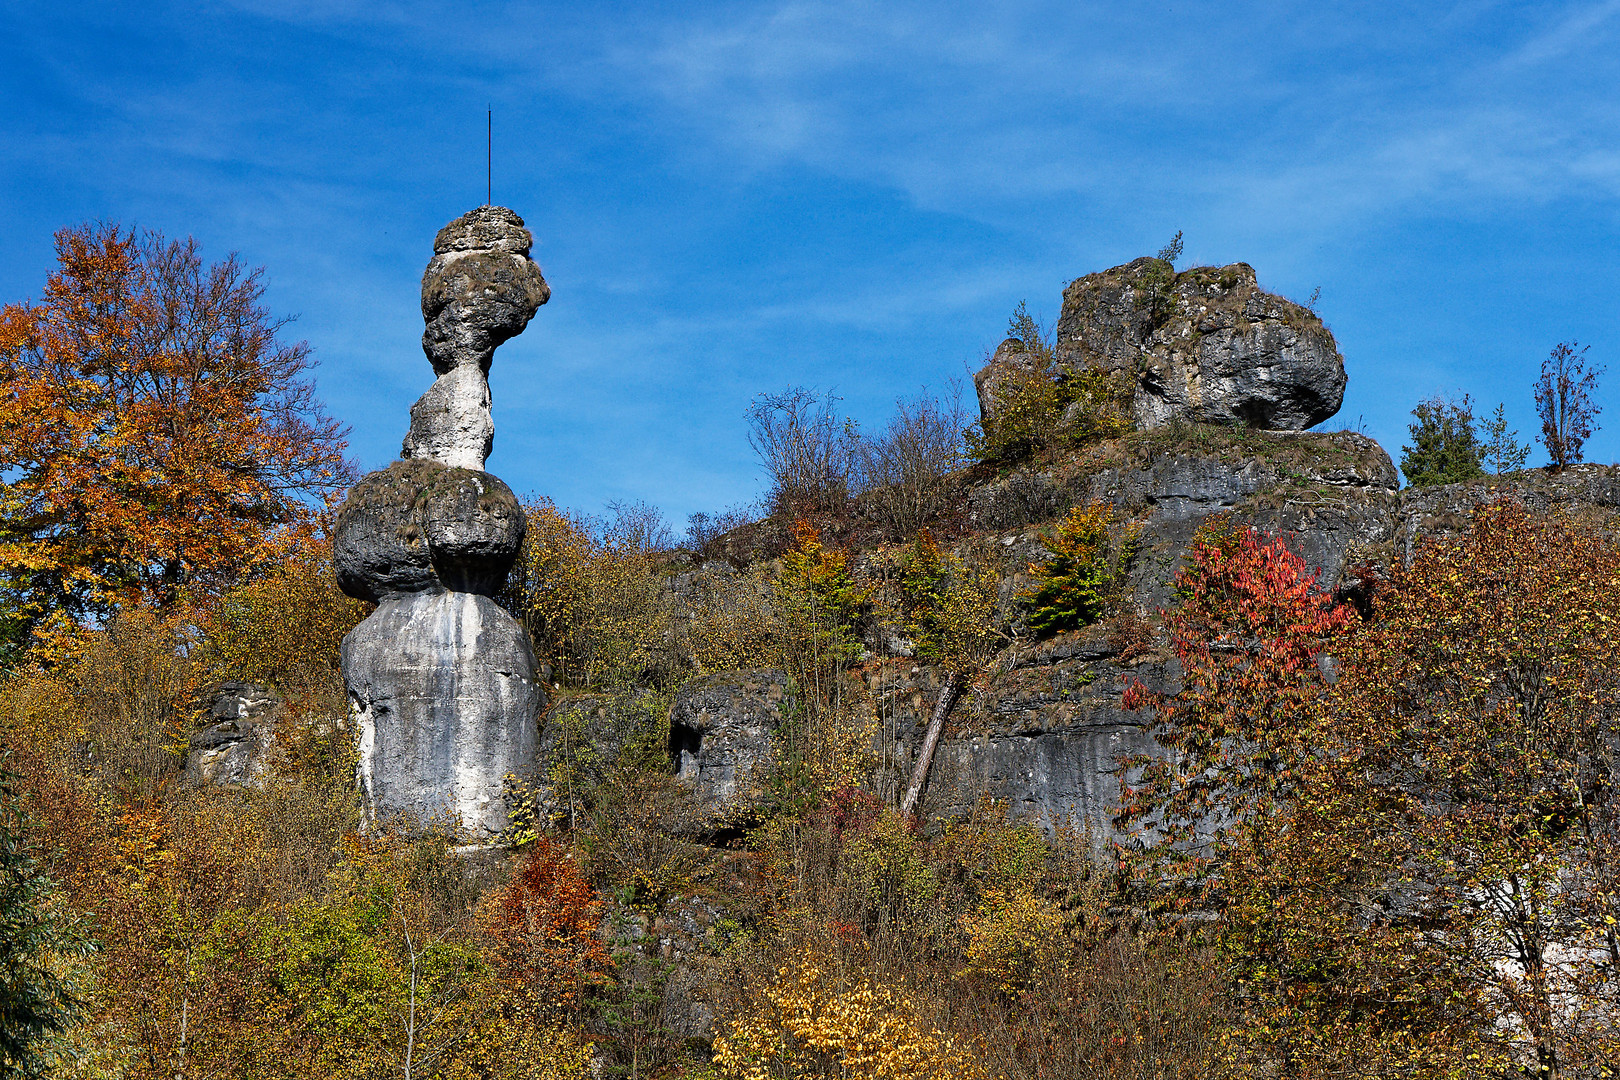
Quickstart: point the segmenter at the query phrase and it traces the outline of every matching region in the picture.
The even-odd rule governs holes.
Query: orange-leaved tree
[[[1298,767],[1313,751],[1312,707],[1328,683],[1319,659],[1325,646],[1348,630],[1354,615],[1319,587],[1302,559],[1279,538],[1264,538],[1257,530],[1222,515],[1199,528],[1175,584],[1182,604],[1165,618],[1183,674],[1183,687],[1174,697],[1155,693],[1133,679],[1123,696],[1126,708],[1155,707],[1158,721],[1155,737],[1169,753],[1136,761],[1139,777],[1120,816],[1120,824],[1153,830],[1161,839],[1146,852],[1153,881],[1202,885],[1230,827],[1270,816],[1285,804],[1297,783]]]
[[[531,842],[511,881],[488,899],[484,925],[490,940],[493,965],[498,975],[523,994],[551,1019],[572,1018],[582,1006],[583,992],[592,980],[602,979],[611,962],[601,932],[603,904],[567,849],[543,836]]]
[[[1338,682],[1321,700],[1318,751],[1304,763],[1292,805],[1227,881],[1226,942],[1259,1021],[1242,1032],[1243,1041],[1316,1070],[1302,1075],[1434,1075],[1605,1076],[1620,1052],[1614,1005],[1620,992],[1620,655],[1620,546],[1588,524],[1507,501],[1477,508],[1466,536],[1426,542],[1407,566],[1397,565],[1374,602],[1374,619],[1352,635]]]
[[[234,256],[205,267],[195,240],[167,241],[159,233],[124,231],[114,224],[62,229],[55,238],[58,267],[48,278],[43,299],[0,308],[0,581],[13,642],[45,619],[103,615],[134,596],[169,604],[189,589],[213,590],[264,558],[289,531],[309,528],[320,505],[336,496],[352,478],[341,425],[325,415],[313,395],[310,349],[277,339],[285,324],[262,308],[263,271],[245,269]]]

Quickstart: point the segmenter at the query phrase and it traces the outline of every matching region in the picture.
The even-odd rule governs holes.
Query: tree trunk
[[[965,681],[960,674],[952,673],[948,678],[938,698],[903,801],[900,808],[902,814],[910,814],[914,809],[930,769],[932,760],[947,716],[961,692]]]

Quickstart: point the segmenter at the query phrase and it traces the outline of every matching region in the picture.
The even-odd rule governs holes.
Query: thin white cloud
[[[1533,38],[1507,57],[1503,64],[1506,68],[1542,65],[1578,52],[1589,51],[1593,44],[1593,34],[1620,14],[1620,0],[1604,0],[1600,3],[1573,5],[1555,25]]]

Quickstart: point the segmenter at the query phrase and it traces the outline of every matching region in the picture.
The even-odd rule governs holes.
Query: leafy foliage
[[[492,942],[492,959],[496,972],[529,1001],[529,1016],[542,1015],[555,1020],[568,1018],[582,1006],[581,993],[590,979],[599,978],[610,962],[601,932],[603,903],[568,851],[549,838],[540,837],[527,845],[520,865],[509,882],[494,893],[487,904],[486,927]]]
[[[1052,557],[1029,568],[1040,584],[1020,596],[1032,608],[1027,621],[1040,634],[1047,635],[1093,623],[1101,616],[1106,605],[1112,601],[1135,550],[1136,531],[1128,531],[1116,541],[1113,537],[1114,513],[1103,503],[1072,507],[1052,537],[1043,536],[1040,541]]]
[[[792,671],[803,673],[839,665],[853,658],[859,649],[858,625],[870,608],[870,589],[856,582],[849,570],[845,553],[825,546],[816,528],[803,518],[794,524],[792,545],[782,557],[782,568],[774,586],[776,599],[782,614],[781,644]]]
[[[782,966],[776,985],[766,988],[755,1008],[732,1022],[730,1032],[715,1041],[715,1060],[726,1075],[744,1080],[794,1080],[801,1077],[833,1076],[855,1080],[988,1079],[976,1053],[937,1031],[929,1031],[912,1018],[912,1006],[890,988],[862,980],[847,985],[810,957]]]
[[[524,546],[503,590],[502,601],[529,633],[539,658],[553,680],[586,687],[596,685],[621,686],[642,677],[661,682],[674,677],[677,663],[668,647],[673,616],[661,569],[669,532],[660,521],[649,521],[645,507],[627,506],[613,519],[603,524],[562,512],[547,498],[525,504],[528,525]]]
[[[309,349],[277,340],[283,325],[258,305],[264,289],[259,270],[245,271],[233,256],[205,269],[194,241],[168,242],[153,232],[138,238],[113,226],[84,226],[57,233],[58,270],[49,277],[42,303],[8,305],[0,313],[0,505],[0,569],[15,641],[47,620],[106,614],[132,596],[169,604],[184,590],[213,592],[276,553],[284,537],[312,528],[316,508],[352,480],[341,427],[323,414],[311,393]]]
[[[1122,700],[1127,709],[1154,707],[1159,723],[1154,735],[1171,755],[1136,760],[1139,780],[1130,788],[1120,823],[1153,827],[1162,837],[1138,860],[1140,873],[1156,888],[1177,883],[1193,887],[1170,895],[1184,905],[1211,885],[1209,874],[1223,828],[1272,815],[1296,791],[1301,765],[1314,753],[1315,733],[1307,717],[1328,684],[1318,659],[1326,644],[1346,633],[1354,616],[1319,588],[1302,560],[1279,539],[1266,540],[1253,528],[1219,516],[1198,530],[1176,583],[1181,605],[1164,615],[1184,677],[1181,692],[1173,697],[1155,693],[1133,679]]]
[[[986,389],[985,418],[965,432],[967,456],[978,462],[1015,462],[1061,442],[1081,445],[1124,434],[1130,425],[1121,408],[1119,392],[1105,372],[1090,368],[1073,368],[1059,363],[1049,335],[1027,311],[1022,301],[1009,321],[1009,337],[1022,342],[1025,358],[1018,363],[1003,363]]]
[[[1510,501],[1477,508],[1469,536],[1424,544],[1409,566],[1397,566],[1377,601],[1377,617],[1346,642],[1341,680],[1320,701],[1319,752],[1307,760],[1292,810],[1259,833],[1230,888],[1241,898],[1230,914],[1243,973],[1274,1020],[1263,1036],[1319,1068],[1333,1069],[1352,1052],[1421,1069],[1424,1075],[1519,1069],[1551,1076],[1600,1075],[1620,1048],[1609,1007],[1617,990],[1620,805],[1614,794],[1619,637],[1611,600],[1620,583],[1620,549],[1567,519],[1541,517]]]
[[[335,663],[342,638],[368,614],[368,605],[344,595],[337,587],[328,541],[312,539],[295,546],[258,575],[224,592],[206,614],[210,660],[219,677],[253,681],[269,687],[294,687],[313,678],[336,679]]]
[[[1420,403],[1413,410],[1414,422],[1408,427],[1414,445],[1402,447],[1401,468],[1411,486],[1424,486],[1459,482],[1483,475],[1482,464],[1488,449],[1479,442],[1473,427],[1474,419],[1469,398],[1466,394],[1459,403],[1438,397]]]
[[[999,568],[985,550],[970,550],[967,558],[942,550],[930,532],[922,530],[899,559],[899,621],[912,643],[914,656],[968,678],[977,674],[1004,641],[999,596]]]

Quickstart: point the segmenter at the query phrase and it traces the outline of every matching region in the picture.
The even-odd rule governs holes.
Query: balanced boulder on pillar
[[[360,734],[359,783],[373,822],[405,815],[418,821],[450,816],[477,839],[490,839],[508,824],[504,797],[506,777],[526,778],[535,764],[536,718],[544,703],[530,643],[520,624],[491,598],[500,589],[523,544],[527,520],[507,485],[482,470],[494,438],[487,375],[495,347],[521,331],[550,294],[539,268],[527,256],[533,242],[520,217],[503,207],[482,207],[458,218],[440,231],[423,282],[424,349],[439,378],[413,407],[401,461],[360,480],[337,513],[333,542],[338,584],[348,595],[377,602],[378,608],[344,639],[340,662]]]

